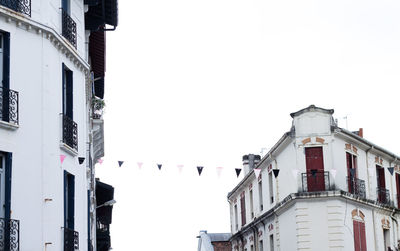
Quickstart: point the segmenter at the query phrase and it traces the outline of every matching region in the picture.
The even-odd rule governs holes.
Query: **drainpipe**
[[[372,209],[373,222],[374,238],[374,242],[375,250],[378,250],[376,241],[377,237],[375,221],[375,209]],[[367,173],[368,187],[370,187],[370,180],[369,176],[370,176],[368,172],[369,172],[368,155],[369,151],[373,149],[375,147],[371,146],[366,152],[366,161]]]
[[[253,237],[254,235],[253,241],[254,239],[253,243],[254,241],[254,251],[257,251],[258,249],[258,239],[257,228],[256,226],[252,226],[253,232]]]
[[[396,211],[394,208],[390,216],[393,222],[397,223],[396,224],[397,235],[399,235],[399,226],[397,221],[395,217],[394,217],[396,213]],[[393,240],[395,240],[396,240],[396,235],[393,230]],[[396,242],[394,241],[394,246],[396,249]],[[398,238],[397,239],[398,241]]]

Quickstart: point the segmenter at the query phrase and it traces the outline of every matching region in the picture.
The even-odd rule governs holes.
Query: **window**
[[[0,32],[0,120],[8,122],[12,122],[18,125],[18,99],[17,95],[15,91],[10,90],[9,76],[10,68],[10,34],[5,32]]]
[[[397,207],[400,208],[400,175],[399,173],[395,173],[396,180],[396,184],[397,200]]]
[[[259,251],[263,251],[264,250],[263,247],[263,242],[261,239],[259,242]]]
[[[274,237],[272,233],[269,238],[270,242],[270,251],[274,251]]]
[[[70,0],[62,0],[62,9],[65,11],[70,15]]]
[[[9,219],[11,215],[10,216],[11,210],[10,212],[11,204],[11,180],[12,174],[11,176],[12,164],[12,153],[4,152],[0,152],[0,218],[4,218]]]
[[[351,212],[353,220],[353,225],[354,245],[354,250],[357,251],[367,251],[366,241],[365,226],[365,221],[364,223],[365,216],[362,211],[358,210],[359,209],[355,209]]]
[[[381,166],[376,165],[377,184],[377,197],[379,202],[382,203],[389,203],[390,197],[389,192],[387,189],[386,191],[385,178],[384,168],[380,167]]]
[[[253,201],[254,203],[253,198],[253,190],[250,190],[250,205],[251,219],[255,218],[254,217],[254,214]]]
[[[73,120],[73,72],[68,69],[65,65],[66,64],[62,64],[62,94],[63,114],[65,115],[72,120]]]
[[[74,228],[74,218],[75,186],[75,176],[65,171],[64,172],[64,227],[73,230]]]
[[[246,213],[245,200],[245,196],[244,191],[241,195],[240,203],[241,205],[241,226],[244,226],[246,223]]]
[[[250,251],[254,251],[254,246],[252,244],[250,247]]]
[[[264,211],[263,210],[263,200],[262,185],[262,181],[260,180],[258,184],[259,200],[260,212]]]
[[[272,172],[272,171],[268,174],[269,184],[269,191],[270,203],[271,205],[274,201],[273,183]]]
[[[235,204],[234,209],[235,224],[235,230],[238,230],[238,213],[237,204]]]

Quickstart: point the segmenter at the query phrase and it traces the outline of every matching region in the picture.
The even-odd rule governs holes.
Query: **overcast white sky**
[[[226,195],[240,181],[235,176],[234,168],[241,167],[241,156],[248,153],[259,153],[262,147],[270,148],[291,126],[290,113],[313,104],[325,108],[333,109],[341,127],[346,127],[344,116],[348,115],[348,128],[353,131],[363,126],[365,138],[395,153],[400,156],[399,102],[400,64],[400,1],[372,0],[353,1],[349,0],[201,0],[134,0],[118,2],[120,23],[116,31],[107,33],[107,53],[105,135],[106,154],[104,163],[97,166],[97,175],[101,180],[114,186],[117,203],[114,207],[112,228],[112,250],[163,250],[186,251],[197,249],[197,233],[203,229],[212,232],[230,232],[229,210]],[[198,178],[196,165],[204,165],[203,175]],[[216,166],[224,167],[220,179],[216,173]],[[117,169],[117,160],[125,160],[123,167]],[[178,171],[177,164],[184,164],[182,175]],[[156,163],[164,164],[161,173],[157,168]],[[137,167],[138,160],[144,163],[142,170]]]

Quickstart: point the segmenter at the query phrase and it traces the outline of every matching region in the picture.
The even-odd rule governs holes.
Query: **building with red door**
[[[232,239],[230,239],[233,251],[282,251],[305,250],[315,251],[328,250],[369,251],[398,250],[400,215],[400,157],[363,138],[363,129],[354,132],[338,127],[333,117],[334,110],[320,108],[312,105],[297,112],[290,114],[293,119],[291,130],[285,133],[263,158],[252,154],[243,156],[244,177],[228,195],[230,206]]]

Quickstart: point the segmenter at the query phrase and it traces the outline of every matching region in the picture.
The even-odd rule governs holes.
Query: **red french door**
[[[346,152],[347,173],[348,188],[348,192],[353,193],[355,193],[357,189],[356,188],[356,182],[355,182],[357,178],[357,157],[352,155],[352,154]]]
[[[384,168],[380,167],[381,166],[376,166],[377,179],[378,195],[378,201],[381,202],[386,202],[386,192],[385,187],[386,187],[385,183],[385,179]]]
[[[306,160],[307,183],[307,187],[309,192],[316,191],[324,191],[325,189],[324,169],[323,158],[323,154],[322,147],[307,147],[309,148],[305,148]]]

